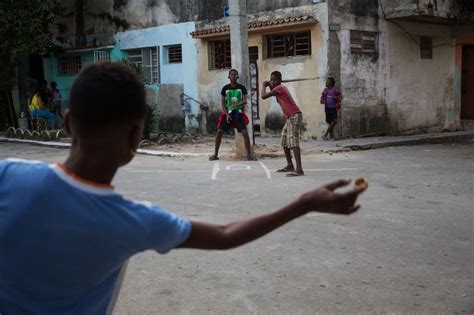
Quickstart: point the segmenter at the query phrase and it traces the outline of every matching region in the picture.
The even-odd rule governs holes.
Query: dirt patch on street
[[[174,142],[168,141],[162,141],[159,145],[157,141],[150,142],[144,141],[140,148],[143,149],[163,151],[168,151],[184,153],[199,153],[212,155],[214,151],[215,141],[215,137],[198,137],[194,139],[174,139]],[[265,158],[280,157],[284,156],[283,151],[279,145],[256,144],[254,147],[254,154],[259,158]],[[219,151],[219,157],[227,159],[236,159],[235,148],[235,143],[233,139],[227,137],[222,139],[221,145]]]

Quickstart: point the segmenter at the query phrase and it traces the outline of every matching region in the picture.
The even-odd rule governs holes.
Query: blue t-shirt
[[[111,188],[97,187],[75,178],[56,165],[16,160],[2,160],[0,164],[0,314],[105,314],[113,302],[119,282],[122,267],[129,257],[139,252],[150,249],[165,253],[183,243],[191,233],[191,223],[156,206],[150,206],[125,199]]]

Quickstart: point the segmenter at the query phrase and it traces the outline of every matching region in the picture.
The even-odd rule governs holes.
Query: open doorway
[[[43,61],[42,57],[38,55],[30,55],[29,58],[29,76],[33,79],[34,79],[39,83],[44,80],[44,76]]]
[[[474,80],[474,45],[462,46],[462,70],[461,81],[462,79],[461,88],[461,120],[474,120],[474,90],[473,86]]]

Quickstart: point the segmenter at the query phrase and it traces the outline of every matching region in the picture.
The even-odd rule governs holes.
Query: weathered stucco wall
[[[384,30],[391,39],[389,43],[386,62],[390,64],[387,86],[387,103],[393,126],[393,131],[397,133],[403,133],[441,131],[446,123],[452,117],[451,113],[453,105],[454,51],[450,27],[425,24],[404,23],[405,28],[412,34],[416,35],[433,36],[433,59],[420,59],[420,49],[418,45],[406,37],[401,30],[385,23]]]
[[[83,12],[84,24],[84,32],[90,34],[121,31],[128,29],[134,29],[151,27],[175,23],[179,23],[193,21],[208,21],[217,20],[223,18],[224,12],[224,6],[229,4],[227,0],[208,0],[204,1],[198,0],[104,0],[98,1],[84,0]],[[291,8],[306,5],[311,1],[303,0],[260,0],[258,1],[248,1],[247,7],[250,14],[284,8]],[[59,20],[69,28],[65,36],[71,36],[75,35],[76,29],[76,19],[78,12],[75,4],[76,0],[64,0],[60,2],[66,9],[66,17]]]
[[[340,31],[335,32],[340,43],[341,60],[340,65],[340,85],[344,96],[339,127],[339,132],[344,136],[352,136],[376,134],[396,134],[438,131],[444,128],[447,119],[453,116],[448,112],[452,109],[453,97],[452,89],[453,83],[453,70],[454,58],[453,49],[450,45],[454,44],[449,26],[416,23],[398,22],[419,42],[419,36],[433,36],[433,59],[420,59],[420,46],[409,38],[402,29],[390,22],[374,17],[365,17],[345,12],[343,15],[334,10],[337,6],[330,8],[331,23],[340,25]],[[350,43],[350,30],[372,31],[378,33],[378,54],[351,54]]]
[[[462,0],[445,0],[441,1],[425,0],[399,0],[395,1],[389,0],[382,0],[382,5],[386,15],[390,17],[400,17],[421,15],[444,18],[462,17],[466,12],[462,12],[463,8]]]
[[[270,79],[271,72],[278,71],[282,72],[283,80],[302,79],[305,80],[285,83],[292,95],[296,103],[303,112],[303,121],[304,131],[303,138],[314,137],[318,135],[318,128],[324,121],[324,113],[323,108],[319,103],[319,98],[325,79],[325,64],[318,65],[326,55],[326,41],[323,35],[321,24],[310,26],[312,41],[312,56],[298,56],[294,57],[265,59],[259,64],[259,86],[262,86],[262,81]],[[273,97],[266,100],[259,99],[260,108],[261,126],[262,134],[265,135],[268,130],[266,127],[267,120],[265,119],[268,114],[275,113],[282,115],[281,109],[275,98]],[[284,31],[297,31],[306,29],[294,29],[290,28]]]
[[[285,83],[303,113],[305,130],[303,138],[315,137],[322,132],[321,127],[324,121],[324,109],[319,103],[319,97],[326,79],[327,67],[327,6],[324,2],[318,5],[302,6],[297,8],[277,10],[265,14],[265,19],[270,20],[290,16],[297,16],[307,14],[311,15],[318,23],[287,27],[275,28],[249,32],[249,47],[257,46],[259,53],[258,67],[259,91],[264,80],[269,80],[272,71],[281,71],[284,79],[307,79],[307,80]],[[209,70],[208,51],[208,40],[198,40],[199,78],[199,98],[210,105],[210,112],[221,112],[220,103],[220,90],[222,86],[228,83],[228,70]],[[311,30],[312,52],[311,56],[300,56],[284,58],[266,58],[263,49],[264,35],[271,34],[292,32],[306,30]],[[265,128],[266,118],[270,113],[274,117],[282,116],[280,107],[274,97],[266,100],[259,99],[261,132],[264,136],[270,131]],[[250,19],[259,18],[259,15],[253,15]],[[211,40],[220,39],[216,37]]]
[[[182,110],[180,102],[180,94],[183,93],[183,84],[160,84],[157,91],[157,108],[159,112],[159,129],[164,131],[181,132],[185,130],[185,116]]]

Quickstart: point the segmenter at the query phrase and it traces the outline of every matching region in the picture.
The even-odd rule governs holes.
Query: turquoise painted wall
[[[118,61],[122,60],[122,59],[127,57],[127,54],[123,51],[120,48],[120,47],[119,43],[116,43],[116,44],[113,49],[112,49],[110,53],[111,59],[113,61]]]
[[[69,98],[69,92],[76,77],[76,75],[68,76],[63,75],[59,75],[58,68],[58,58],[52,56],[51,61],[51,78],[47,81],[54,81],[58,84],[58,88],[62,95],[63,101],[67,102]],[[87,52],[78,53],[76,54],[81,56],[81,62],[83,67],[94,62],[94,54],[92,50]],[[128,55],[120,50],[119,44],[115,46],[110,52],[112,61],[119,61]]]
[[[59,75],[58,68],[58,60],[56,57],[52,57],[51,64],[52,69],[51,70],[51,76],[50,81],[55,81],[57,84],[62,96],[63,103],[66,104],[69,99],[69,93],[73,83],[77,75],[65,76],[67,75]],[[83,67],[94,62],[93,52],[84,52],[80,54],[82,67]]]

